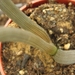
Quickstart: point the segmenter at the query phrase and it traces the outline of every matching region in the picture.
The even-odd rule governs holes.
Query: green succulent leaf
[[[37,35],[43,39],[48,42],[51,42],[50,38],[44,29],[38,25],[38,24],[33,21],[21,11],[19,10],[11,0],[0,0],[0,6],[1,10],[7,14],[7,16],[8,16],[21,27],[24,29],[29,31]]]
[[[38,36],[28,31],[22,29],[12,28],[7,27],[7,28],[4,27],[0,27],[0,41],[3,42],[11,42],[9,41],[16,42],[22,42],[32,45],[32,46],[37,48],[41,50],[41,51],[45,51],[47,53],[51,55],[54,55],[55,54],[57,50],[56,46],[52,43],[48,43]]]

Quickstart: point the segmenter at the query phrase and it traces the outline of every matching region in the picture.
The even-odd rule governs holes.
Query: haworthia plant
[[[49,48],[50,48],[50,50],[49,49],[45,51],[51,55],[54,55],[56,53],[57,49],[56,46],[51,42],[50,37],[48,35],[45,30],[29,18],[28,18],[28,16],[26,16],[23,12],[20,11],[14,4],[11,0],[0,0],[0,7],[12,20],[15,21],[19,26],[22,27],[24,30],[27,30],[35,34],[35,35],[38,35],[40,39],[41,38],[41,40],[40,41],[37,41],[35,39],[36,44],[39,42],[43,39],[44,41],[50,44]],[[44,45],[44,42],[41,44],[38,45],[38,48],[39,46],[41,47],[42,46]],[[14,38],[14,34],[12,34]],[[18,34],[15,34],[16,35],[18,36]],[[25,37],[25,36],[22,36],[22,37]],[[10,35],[9,37],[11,37]],[[34,40],[33,38],[32,40]],[[32,36],[32,35],[29,35]],[[19,38],[19,37],[16,37]],[[12,41],[14,41],[12,40]],[[20,41],[18,40],[18,41]],[[9,31],[10,32],[10,31]],[[15,33],[15,32],[14,33]],[[8,34],[8,33],[7,33]],[[3,35],[4,36],[4,35]],[[8,36],[7,36],[8,37]],[[36,38],[36,37],[35,37]],[[12,39],[13,39],[13,38]],[[51,49],[52,48],[52,49]]]
[[[65,51],[58,49],[57,48],[51,41],[48,35],[44,29],[39,26],[39,25],[34,22],[29,18],[15,6],[11,0],[0,0],[0,7],[9,17],[21,27],[25,30],[23,30],[14,28],[5,28],[1,27],[0,30],[0,41],[4,42],[11,41],[17,42],[18,41],[27,43],[33,46],[38,48],[43,51],[44,51],[49,54],[52,55],[52,56],[56,62],[57,61],[58,63],[65,64],[71,64],[75,63],[75,51],[73,50]]]
[[[2,42],[6,42],[11,41],[16,42],[20,41],[18,42],[22,42],[32,45],[34,47],[41,49],[40,50],[45,52],[52,56],[56,62],[63,64],[68,64],[66,65],[71,64],[75,63],[75,50],[64,51],[59,49],[58,51],[56,47],[53,43],[48,43],[38,36],[34,34],[29,31],[19,29],[15,28],[8,28],[0,27],[0,41]]]

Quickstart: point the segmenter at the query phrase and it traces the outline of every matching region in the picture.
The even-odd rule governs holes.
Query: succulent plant
[[[19,42],[24,42],[33,46],[33,47],[37,47],[38,48],[42,51],[44,51],[53,57],[55,61],[59,62],[57,63],[66,64],[70,64],[75,63],[75,58],[74,60],[75,56],[75,51],[69,50],[70,51],[65,51],[57,49],[57,48],[52,42],[49,36],[46,31],[35,22],[32,20],[17,8],[11,0],[0,0],[0,7],[2,11],[6,13],[8,17],[9,17],[23,29],[12,28],[8,28],[0,27],[0,41],[3,42],[11,41],[16,42],[21,41]]]

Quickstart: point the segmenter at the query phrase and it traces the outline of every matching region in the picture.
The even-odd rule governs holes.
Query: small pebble
[[[51,65],[51,68],[54,68],[54,65]]]
[[[63,33],[63,28],[60,28],[60,32]]]
[[[72,2],[69,2],[68,5],[71,6],[72,6]]]
[[[60,17],[63,17],[63,15],[60,15]]]
[[[58,10],[58,7],[55,7],[55,10]]]
[[[66,12],[68,10],[64,9],[63,8],[63,12]]]
[[[24,75],[25,74],[24,70],[20,70],[19,73],[20,75]]]
[[[24,52],[21,50],[17,52],[16,55],[19,56]]]
[[[53,33],[53,31],[51,30],[49,30],[49,34],[52,35]]]
[[[68,43],[64,45],[64,49],[68,50],[70,47],[70,43]]]
[[[56,19],[54,17],[50,17],[50,21],[52,21]]]
[[[71,73],[71,75],[75,75],[74,73]]]
[[[15,59],[14,55],[13,57],[12,55],[12,59]]]
[[[10,69],[11,66],[10,67],[8,64],[7,69]]]
[[[67,38],[65,39],[69,38],[69,35],[68,34],[64,34],[63,37]]]
[[[46,12],[46,10],[43,10],[44,15]]]
[[[49,8],[50,11],[51,9],[51,11],[55,9],[53,8]]]

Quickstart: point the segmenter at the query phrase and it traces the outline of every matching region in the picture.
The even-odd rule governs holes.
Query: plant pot
[[[50,64],[48,66],[50,66],[51,70],[49,72],[54,75],[53,73],[53,71],[55,71],[55,69],[54,70],[51,69],[54,68],[54,66],[58,67],[58,68],[61,67],[62,65],[59,66],[60,65],[53,62],[53,60],[49,59],[50,61],[48,63],[51,62],[51,63],[54,63],[55,65],[50,65]],[[4,71],[2,66],[2,60],[0,60],[1,61],[1,73],[2,73],[2,75],[5,75]],[[22,8],[21,9],[24,10],[30,8],[31,5],[30,6],[29,5],[26,7],[26,5]],[[35,4],[36,2],[35,1],[32,3],[33,7],[39,4],[39,2],[41,0],[37,1],[38,4]],[[11,23],[11,19],[8,20],[8,22],[6,23],[5,27],[8,26],[9,23]],[[59,72],[57,70],[55,74],[58,74],[61,75],[61,73]],[[46,11],[43,11],[44,13],[46,13]],[[61,32],[63,32],[63,30],[61,29]],[[52,32],[50,31],[50,34],[52,34]],[[49,57],[46,56],[48,59]],[[53,20],[53,18],[50,19]],[[66,68],[63,66],[63,68]],[[34,64],[37,65],[37,64]],[[42,0],[42,1],[44,1]],[[58,9],[56,8],[56,9]],[[44,64],[45,65],[45,63]],[[66,71],[68,71],[66,70]],[[51,9],[52,10],[52,9]],[[65,11],[65,10],[64,11]],[[45,16],[44,16],[45,17]],[[54,30],[55,30],[55,29]],[[60,40],[60,39],[59,40]],[[43,53],[42,53],[43,54]],[[71,66],[71,65],[70,65]],[[46,67],[46,66],[45,66]],[[59,66],[59,67],[58,67]],[[62,69],[62,68],[61,69]],[[65,72],[65,71],[64,71]],[[50,74],[49,75],[50,75]]]
[[[37,1],[34,0],[25,5],[20,8],[21,11],[24,11],[30,8],[34,8],[42,4],[47,3],[48,3],[48,0],[35,0]],[[6,75],[3,68],[2,61],[2,52],[1,54],[2,50],[2,43],[0,43],[0,69],[1,75]],[[10,19],[9,19],[4,26],[5,27],[9,26],[7,25],[9,24],[13,21]]]

